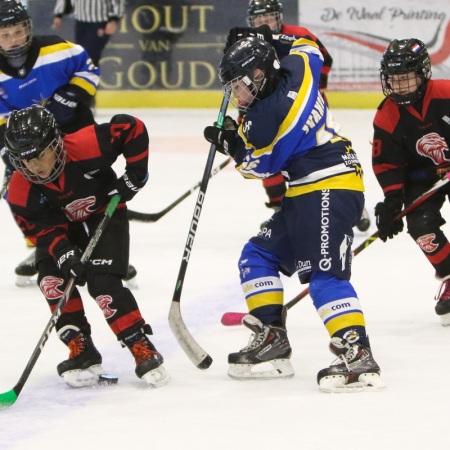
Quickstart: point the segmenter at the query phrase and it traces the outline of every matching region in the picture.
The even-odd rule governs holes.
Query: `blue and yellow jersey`
[[[100,70],[92,64],[86,51],[80,46],[56,36],[34,36],[24,67],[16,69],[8,65],[4,57],[0,57],[0,126],[5,125],[11,111],[21,109],[36,104],[45,104],[46,100],[58,89],[67,85],[72,85],[80,96],[82,100],[91,98],[95,95],[99,79]]]
[[[336,125],[319,91],[320,76],[323,63],[323,57],[316,43],[306,38],[301,38],[294,41],[288,56],[284,57],[281,63],[280,76],[273,94],[255,103],[244,117],[237,132],[242,139],[236,152],[237,168],[245,178],[265,178],[281,171],[289,184],[286,196],[290,197],[321,189],[346,189],[364,191],[361,167],[350,141],[338,134]]]

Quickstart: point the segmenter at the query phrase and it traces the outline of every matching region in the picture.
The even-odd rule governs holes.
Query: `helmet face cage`
[[[406,39],[402,40],[392,40],[381,59],[380,76],[383,94],[399,105],[406,105],[415,103],[421,99],[424,94],[427,82],[431,77],[431,64],[428,52],[424,43],[417,39]],[[402,90],[407,92],[397,93],[396,90],[400,90],[400,85]]]
[[[274,79],[280,68],[280,64],[277,56],[275,50],[272,45],[258,38],[251,37],[240,40],[231,46],[222,59],[219,68],[219,78],[226,91],[230,93],[230,103],[241,111],[245,112],[253,105],[255,101],[263,98],[270,94],[273,84]]]
[[[60,175],[64,168],[66,159],[66,153],[63,141],[57,128],[53,115],[41,106],[36,105],[17,111],[13,111],[8,120],[5,133],[5,145],[11,163],[18,172],[26,179],[33,183],[40,184],[46,183],[54,180]],[[35,174],[25,163],[40,157],[54,160],[51,172],[47,177],[43,178]],[[47,150],[44,156],[41,154]],[[52,150],[50,153],[48,149]]]
[[[0,45],[0,53],[7,58],[16,58],[24,56],[27,52],[31,44],[32,36],[32,26],[30,18],[26,9],[19,1],[13,0],[2,0],[0,3],[0,42],[7,40],[10,44],[10,48],[5,49]],[[14,33],[10,32],[12,27],[16,28]]]
[[[44,150],[51,148],[55,159],[52,172],[48,177],[42,178],[35,174],[29,169],[27,167],[25,163],[26,159],[21,159],[15,154],[11,152],[9,154],[9,158],[12,165],[25,179],[35,184],[44,184],[53,181],[60,175],[64,168],[66,160],[66,152],[64,148],[64,144],[61,137],[58,135],[50,144],[50,145],[40,152],[40,156]],[[49,158],[53,155],[50,153],[45,156]]]
[[[283,12],[282,4],[277,0],[250,0],[246,20],[249,27],[257,27],[266,24],[270,25],[276,23],[275,28],[271,27],[273,32],[280,33],[283,21],[283,17],[282,10]]]

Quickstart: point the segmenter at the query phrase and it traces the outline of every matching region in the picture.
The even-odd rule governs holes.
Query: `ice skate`
[[[143,331],[140,330],[123,339],[123,343],[128,347],[135,359],[136,363],[136,367],[135,372],[138,378],[144,379],[148,384],[154,387],[161,387],[168,383],[170,378],[163,365],[164,360],[161,354],[159,353]]]
[[[287,336],[286,329],[281,326],[265,325],[259,320],[251,315],[246,315],[243,319],[243,324],[254,333],[251,338],[249,344],[238,352],[229,354],[228,359],[229,367],[228,374],[231,378],[239,380],[260,379],[290,378],[295,374],[290,362],[291,348]]]
[[[443,279],[435,299],[437,302],[435,309],[436,314],[440,317],[441,325],[445,327],[450,326],[450,275]]]
[[[123,278],[123,282],[124,280],[126,285],[130,290],[134,290],[138,289],[137,278],[137,271],[133,265],[129,264],[128,267],[127,271],[127,275]]]
[[[337,360],[329,367],[321,370],[318,374],[317,378],[320,390],[324,392],[335,393],[350,392],[373,391],[384,389],[385,385],[380,378],[380,369],[373,357],[370,348],[361,345],[358,341],[351,343],[344,339],[335,337],[331,339],[330,348],[331,352],[338,356]]]
[[[28,287],[37,286],[37,282],[36,278],[32,278],[37,274],[35,263],[35,255],[37,251],[33,250],[28,257],[18,264],[18,265],[15,269],[16,279],[15,283],[17,287]]]
[[[98,384],[100,375],[107,374],[102,366],[102,357],[94,345],[90,336],[81,332],[76,326],[64,326],[58,333],[59,338],[69,347],[70,353],[68,359],[58,364],[57,369],[59,375],[63,377],[65,382],[72,387],[81,387],[92,386]]]
[[[366,232],[370,227],[371,223],[370,221],[370,217],[368,211],[364,207],[361,217],[357,223],[356,226],[358,230],[362,232]]]

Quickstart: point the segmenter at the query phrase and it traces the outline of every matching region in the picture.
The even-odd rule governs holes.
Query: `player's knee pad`
[[[242,284],[250,279],[254,279],[266,276],[278,276],[279,262],[275,256],[263,248],[257,245],[252,242],[248,242],[243,248],[239,262],[239,267],[241,282]]]
[[[435,230],[445,224],[445,220],[441,217],[440,211],[425,209],[426,210],[412,211],[407,217],[408,232],[414,240],[425,234],[427,234]]]
[[[309,287],[310,295],[317,310],[318,309],[326,304],[340,299],[353,298],[357,298],[357,295],[352,285],[349,280],[340,279],[333,275],[325,272],[313,272],[311,275],[310,283]]]
[[[101,295],[106,295],[115,293],[119,290],[125,289],[123,286],[122,281],[119,275],[107,274],[98,274],[93,277],[88,281],[87,285],[88,291],[91,297],[96,298]]]

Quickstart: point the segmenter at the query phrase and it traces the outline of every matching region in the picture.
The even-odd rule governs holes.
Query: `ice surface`
[[[227,378],[227,354],[246,345],[249,331],[240,327],[226,328],[219,322],[224,311],[245,311],[239,284],[237,261],[242,245],[258,230],[259,224],[270,216],[261,182],[244,180],[230,165],[210,180],[182,293],[181,308],[188,329],[215,360],[209,370],[199,371],[188,359],[169,330],[167,317],[197,194],[191,196],[156,223],[132,223],[131,263],[138,269],[139,290],[134,291],[146,320],[153,326],[155,345],[164,356],[172,381],[166,386],[152,391],[134,376],[134,362],[128,351],[120,347],[95,303],[83,292],[95,342],[103,356],[105,369],[121,377],[118,386],[70,389],[56,373],[56,364],[67,357],[67,351],[53,332],[16,404],[0,412],[0,449],[78,450],[83,448],[168,450],[173,449],[301,449],[327,450],[331,448],[382,449],[410,450],[448,446],[445,430],[448,423],[450,328],[442,328],[435,313],[433,298],[438,286],[432,269],[405,232],[386,244],[378,240],[354,259],[353,280],[363,306],[374,353],[388,389],[381,393],[321,394],[316,383],[317,372],[332,361],[327,334],[308,296],[288,313],[288,329],[293,352],[292,361],[296,374],[291,380],[240,382]],[[150,181],[142,192],[128,205],[134,210],[157,213],[201,179],[210,147],[203,139],[203,127],[217,120],[217,110],[130,110],[148,125],[151,140]],[[0,282],[0,393],[10,390],[17,382],[49,318],[48,307],[37,288],[20,289],[14,286],[14,267],[29,253],[3,199],[0,206],[1,235]],[[335,110],[334,116],[341,123],[343,134],[352,139],[366,173],[366,202],[373,220],[373,208],[382,195],[370,168],[370,143],[374,111]],[[296,279],[284,279],[287,301],[303,289]],[[375,231],[373,224],[368,234],[356,232],[355,246]],[[100,110],[97,120],[106,121],[114,111]],[[215,165],[224,159],[217,155]]]

